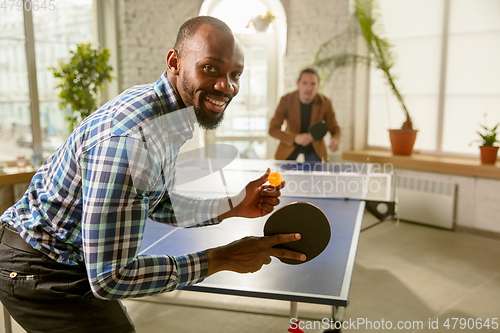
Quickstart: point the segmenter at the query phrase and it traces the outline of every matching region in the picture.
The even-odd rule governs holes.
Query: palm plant
[[[395,83],[396,77],[393,72],[393,68],[395,64],[395,56],[392,50],[392,46],[387,39],[380,36],[383,34],[383,27],[381,23],[381,16],[379,6],[376,0],[355,0],[354,5],[355,7],[354,16],[356,24],[343,33],[332,38],[320,46],[314,57],[314,65],[326,71],[326,78],[329,79],[336,69],[360,63],[373,66],[382,71],[386,79],[386,82],[399,102],[405,114],[406,120],[401,129],[413,129],[412,121],[403,97]],[[362,36],[368,50],[368,55],[362,55],[355,53],[346,52],[340,53],[335,53],[344,46],[358,37]]]

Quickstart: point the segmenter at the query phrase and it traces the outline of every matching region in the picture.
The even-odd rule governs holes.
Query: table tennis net
[[[327,171],[295,171],[279,170],[286,184],[282,190],[282,195],[290,197],[333,198],[343,198],[392,202],[394,197],[393,188],[393,175],[389,173],[367,173]],[[234,195],[243,189],[247,182],[262,177],[262,171],[250,170],[223,169],[222,174],[218,171],[195,181],[185,183],[177,188],[180,192],[195,193],[203,193],[205,197],[210,194],[223,195],[227,193]],[[189,174],[203,174],[197,169],[188,168],[183,170]],[[178,173],[180,179],[181,171],[180,169]]]
[[[311,172],[299,174],[295,173],[288,174],[284,173],[283,177],[286,181],[286,186],[282,190],[282,195],[292,197],[343,198],[381,201],[393,201],[392,182],[392,176],[384,174],[375,174],[371,175],[348,173],[317,173]]]

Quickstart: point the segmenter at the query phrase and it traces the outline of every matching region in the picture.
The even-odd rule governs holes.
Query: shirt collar
[[[163,107],[167,113],[184,108],[185,108],[183,101],[179,98],[169,80],[166,70],[160,77],[154,85],[155,92],[159,97]]]
[[[158,96],[163,109],[171,118],[169,122],[169,127],[174,131],[180,135],[181,145],[186,141],[192,138],[195,129],[194,125],[197,121],[193,107],[186,107],[182,100],[178,96],[168,78],[166,70],[160,77],[154,85],[155,92]]]

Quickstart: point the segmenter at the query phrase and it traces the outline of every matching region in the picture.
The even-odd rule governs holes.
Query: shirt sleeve
[[[203,281],[208,272],[208,261],[204,251],[179,256],[157,255],[138,255],[143,235],[146,220],[149,213],[150,198],[146,189],[139,189],[134,186],[126,150],[126,139],[122,137],[113,137],[102,142],[83,154],[80,163],[82,170],[83,213],[81,226],[82,232],[84,257],[91,288],[96,297],[106,299],[117,299],[129,297],[140,297],[177,289]]]
[[[150,218],[158,222],[167,223],[181,228],[198,227],[212,225],[220,223],[218,216],[222,213],[221,209],[228,198],[223,198],[207,199],[195,197],[174,191],[171,191],[167,196],[166,194],[150,213]]]
[[[280,140],[281,142],[290,146],[294,146],[295,133],[286,132],[282,131],[281,127],[284,122],[288,117],[288,108],[287,95],[282,97],[274,115],[271,120],[269,130],[269,134],[273,137]]]
[[[333,108],[331,100],[325,98],[325,102],[324,100],[325,106],[325,119],[328,129],[332,136],[336,135],[340,137],[340,128],[338,125]]]

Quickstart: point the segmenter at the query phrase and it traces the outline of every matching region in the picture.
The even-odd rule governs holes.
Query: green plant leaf
[[[98,91],[103,88],[104,82],[114,79],[111,75],[112,68],[108,63],[110,55],[109,50],[94,48],[91,43],[83,43],[77,45],[76,51],[70,51],[71,58],[68,63],[58,61],[58,66],[49,68],[52,71],[55,78],[59,79],[56,88],[60,89],[59,98],[59,107],[62,109],[69,107],[74,111],[72,116],[66,117],[71,130],[72,130],[85,118],[98,108]]]

